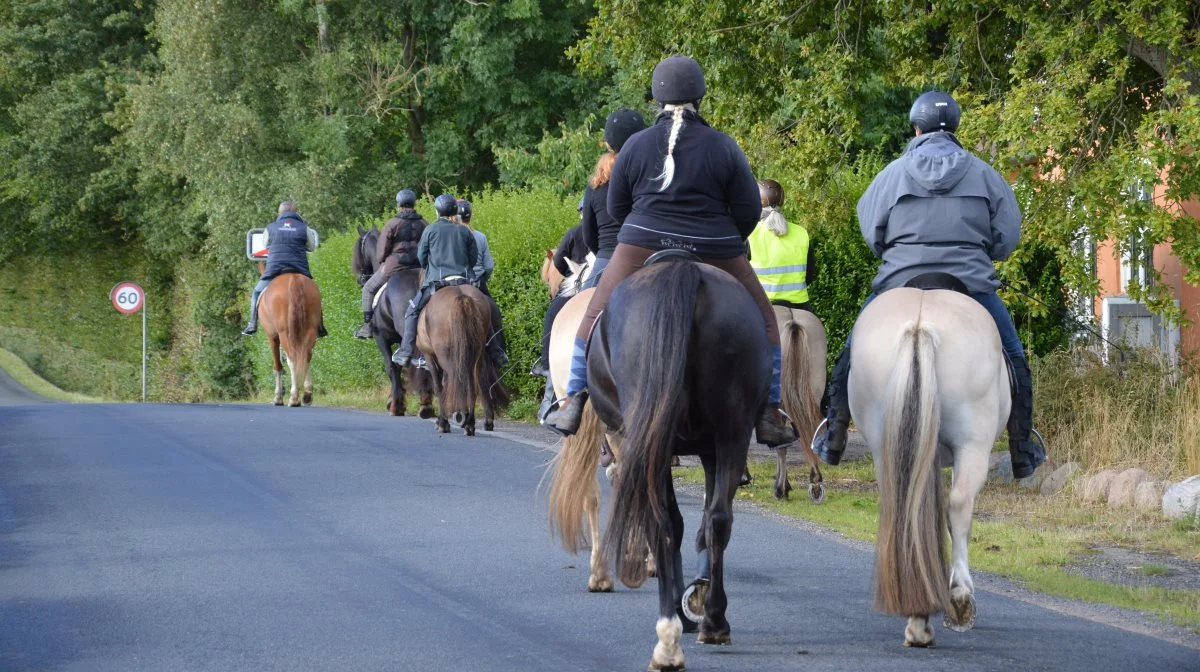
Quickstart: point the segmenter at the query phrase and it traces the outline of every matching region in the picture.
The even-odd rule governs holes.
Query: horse
[[[300,407],[299,383],[304,384],[303,405],[310,405],[312,401],[312,385],[310,373],[310,363],[322,317],[320,290],[312,279],[300,273],[286,273],[273,279],[260,297],[258,306],[259,318],[265,330],[272,353],[275,382],[274,405],[283,406],[282,366],[279,349],[282,345],[291,375],[291,390],[288,406]]]
[[[433,393],[432,379],[428,372],[415,366],[400,367],[391,361],[393,346],[399,346],[402,340],[404,315],[409,302],[419,290],[423,277],[423,270],[414,268],[398,271],[391,275],[376,306],[372,321],[374,339],[383,359],[391,384],[391,390],[385,407],[392,416],[405,416],[406,397],[405,380],[414,385],[419,395],[420,403],[419,416],[425,420],[434,416],[432,405]],[[351,267],[361,287],[376,272],[375,253],[379,232],[374,226],[368,230],[358,225],[359,236],[352,255]]]
[[[942,289],[926,290],[904,287],[882,293],[867,306],[854,324],[848,389],[851,415],[872,450],[880,493],[880,510],[875,571],[874,605],[878,611],[907,616],[904,645],[929,648],[935,643],[929,615],[945,612],[945,626],[961,632],[974,626],[976,614],[973,584],[967,558],[974,501],[986,479],[992,446],[1007,424],[1011,402],[1007,364],[993,319],[976,301],[963,294]],[[945,550],[947,516],[941,465],[953,463],[953,479],[948,503],[952,558],[947,564]]]
[[[686,612],[680,547],[684,528],[670,473],[671,455],[699,455],[705,472],[705,508],[697,540],[702,576],[711,576],[694,595],[701,595],[700,643],[730,644],[724,584],[724,552],[731,534],[733,498],[744,470],[754,423],[766,400],[771,371],[770,351],[761,315],[745,288],[725,272],[695,261],[670,258],[641,269],[617,287],[593,332],[588,353],[589,397],[579,432],[567,439],[551,466],[550,521],[568,551],[576,552],[581,544],[581,513],[592,490],[603,433],[615,439],[618,459],[609,523],[602,542],[603,553],[618,560],[617,569],[623,583],[634,588],[647,578],[642,550],[649,543],[658,569],[659,599],[658,640],[648,669],[683,670],[684,656],[679,644],[682,632],[697,630]]]
[[[778,305],[773,306],[782,341],[782,407],[793,423],[799,437],[812,437],[821,421],[820,403],[826,382],[827,335],[822,323],[812,312]],[[809,497],[816,503],[821,504],[825,497],[819,459],[808,444],[801,443],[799,447],[809,465]],[[774,495],[777,499],[788,499],[791,486],[788,477],[786,460],[790,443],[776,448],[777,468]]]
[[[486,351],[492,317],[490,301],[480,290],[469,284],[445,286],[434,293],[419,317],[416,345],[427,357],[434,389],[439,401],[437,428],[440,433],[449,433],[448,412],[468,436],[475,436],[475,410],[477,399],[483,407],[486,431],[493,431],[495,409],[507,407],[509,395]]]

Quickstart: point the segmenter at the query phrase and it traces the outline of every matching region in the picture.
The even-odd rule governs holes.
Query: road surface
[[[568,556],[548,538],[544,499],[536,491],[549,450],[496,437],[437,436],[428,421],[317,407],[296,409],[248,405],[78,405],[21,403],[0,408],[0,670],[520,670],[644,670],[655,641],[655,584],[605,595],[586,594],[586,558]],[[734,525],[728,572],[733,647],[705,648],[684,636],[689,670],[1046,670],[1200,670],[1197,640],[1170,641],[1054,611],[996,592],[980,593],[978,627],[965,635],[937,628],[938,649],[912,650],[901,647],[903,620],[871,613],[868,603],[871,554],[862,548],[747,510],[739,510]],[[698,498],[683,497],[690,541],[698,518]]]

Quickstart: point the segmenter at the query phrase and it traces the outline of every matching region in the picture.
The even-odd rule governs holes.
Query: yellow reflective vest
[[[770,301],[782,300],[799,305],[810,301],[806,282],[808,253],[810,241],[809,233],[804,227],[789,223],[788,230],[784,236],[778,236],[764,225],[758,225],[748,238],[751,254],[750,264],[754,269]]]

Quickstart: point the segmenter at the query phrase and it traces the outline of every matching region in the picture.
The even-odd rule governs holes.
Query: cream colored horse
[[[812,437],[821,421],[820,404],[826,381],[827,334],[820,320],[812,312],[773,305],[782,344],[782,407],[795,425],[798,437]],[[802,441],[798,448],[803,452],[810,466],[809,494],[813,501],[820,503],[825,500],[818,459],[806,441]],[[786,499],[791,488],[787,473],[786,463],[788,446],[777,447],[777,472],[774,495],[779,499]]]
[[[873,452],[881,496],[875,577],[875,606],[879,611],[907,616],[905,646],[931,647],[934,643],[930,615],[945,611],[945,625],[957,631],[969,630],[975,622],[974,586],[968,567],[968,545],[975,499],[987,476],[989,455],[1009,416],[1011,401],[1008,374],[998,332],[990,315],[970,297],[952,291],[899,288],[881,294],[860,314],[853,331],[849,396],[851,414]],[[941,465],[954,465],[948,512],[953,559],[947,564],[945,551],[946,521]]]

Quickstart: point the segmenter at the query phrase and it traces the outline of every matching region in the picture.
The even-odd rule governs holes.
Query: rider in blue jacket
[[[249,336],[257,332],[257,304],[260,296],[275,277],[287,273],[299,273],[312,278],[308,264],[307,253],[316,249],[317,241],[316,232],[308,227],[296,210],[295,202],[289,199],[280,203],[276,220],[267,226],[264,236],[264,242],[268,251],[264,272],[252,292],[250,303],[250,321],[241,334]],[[327,335],[322,319],[318,332],[318,338]]]
[[[937,271],[955,276],[995,320],[1005,352],[1014,369],[1015,387],[1008,431],[1014,477],[1023,479],[1047,458],[1032,429],[1032,377],[1020,338],[1007,308],[995,292],[1001,286],[992,262],[1006,259],[1014,251],[1020,236],[1021,214],[1011,187],[995,169],[963,148],[955,135],[961,115],[959,106],[948,93],[933,91],[923,94],[913,103],[909,118],[915,133],[903,154],[877,175],[857,204],[858,216],[863,238],[882,262],[864,306],[880,293],[903,285],[917,276]],[[829,383],[825,430],[814,437],[814,448],[828,463],[837,464],[844,450],[850,416],[847,388],[850,366],[850,338],[836,361]]]

